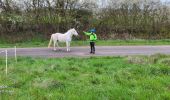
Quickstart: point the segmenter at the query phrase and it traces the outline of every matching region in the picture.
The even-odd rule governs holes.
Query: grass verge
[[[96,41],[96,45],[101,46],[114,46],[129,45],[170,45],[170,40],[166,39],[168,40],[100,40]],[[4,42],[0,43],[0,47],[2,48],[11,47],[17,46],[18,47],[46,47],[48,46],[48,42],[50,41],[34,41],[36,40],[32,41],[23,42],[15,43],[8,43]],[[72,41],[71,46],[85,46],[89,45],[89,41]],[[61,43],[58,45],[62,46],[65,46],[65,43]]]
[[[158,55],[146,56],[139,56],[117,57],[101,57],[79,58],[42,58],[20,57],[18,59],[18,63],[15,63],[13,58],[9,58],[9,72],[7,76],[4,73],[5,67],[4,59],[0,58],[0,100],[41,100],[43,99],[48,100],[56,100],[60,99],[65,100],[100,100],[111,99],[120,100],[124,99],[129,100],[147,100],[145,99],[154,100],[166,100],[170,99],[170,94],[169,96],[170,88],[170,57],[165,55]]]

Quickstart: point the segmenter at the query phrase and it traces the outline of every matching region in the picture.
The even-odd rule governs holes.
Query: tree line
[[[159,0],[106,0],[105,2],[101,0],[24,0],[20,1],[16,0],[0,0],[0,35],[1,39],[8,40],[14,42],[18,41],[35,39],[39,37],[45,40],[48,39],[50,34],[57,32],[64,32],[71,28],[75,27],[81,34],[83,30],[87,30],[90,28],[96,28],[99,39],[131,39],[138,38],[151,39],[155,39],[170,38],[170,8],[168,2],[162,2]],[[84,39],[83,35],[79,35],[81,36],[77,39]]]

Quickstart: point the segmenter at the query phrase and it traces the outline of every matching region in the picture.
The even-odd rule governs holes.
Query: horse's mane
[[[65,34],[70,34],[72,32],[69,32],[73,29],[69,29],[66,33],[65,31]]]

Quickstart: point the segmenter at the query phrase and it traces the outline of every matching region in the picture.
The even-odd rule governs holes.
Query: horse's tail
[[[48,47],[49,48],[50,48],[52,41],[52,36],[53,36],[52,34],[49,42]]]

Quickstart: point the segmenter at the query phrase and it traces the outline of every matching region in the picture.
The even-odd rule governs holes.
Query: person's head
[[[90,30],[90,32],[95,33],[96,31],[94,28]]]

